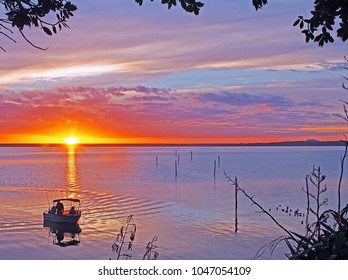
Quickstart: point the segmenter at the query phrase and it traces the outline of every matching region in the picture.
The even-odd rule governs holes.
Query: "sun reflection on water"
[[[67,183],[69,194],[65,195],[69,198],[73,198],[77,197],[77,195],[76,191],[80,189],[78,182],[77,170],[75,156],[75,146],[68,146],[67,157],[68,155],[67,162]]]

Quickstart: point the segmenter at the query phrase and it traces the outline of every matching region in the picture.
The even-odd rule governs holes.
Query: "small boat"
[[[72,224],[77,223],[81,216],[80,204],[80,200],[79,199],[69,198],[64,198],[60,199],[57,199],[53,200],[53,205],[49,210],[44,212],[43,215],[44,223],[55,223]]]

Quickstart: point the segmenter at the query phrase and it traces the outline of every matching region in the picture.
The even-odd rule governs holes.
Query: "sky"
[[[17,44],[0,35],[0,44],[7,52],[0,51],[0,143],[62,143],[64,138],[75,136],[83,143],[243,143],[316,140],[342,140],[347,134],[347,123],[337,115],[344,113],[342,100],[348,100],[348,92],[343,89],[344,76],[348,76],[347,65],[344,57],[348,55],[347,44],[339,41],[321,48],[314,43],[306,43],[299,29],[292,25],[299,15],[309,16],[313,0],[284,0],[272,1],[259,11],[255,11],[250,0],[202,0],[205,4],[199,16],[187,13],[177,6],[169,10],[159,1],[145,1],[141,8],[132,0],[71,0],[79,7],[68,23],[70,28],[48,37],[43,31],[25,29],[26,35],[35,44],[48,49],[44,51],[35,49],[17,34],[13,34]]]

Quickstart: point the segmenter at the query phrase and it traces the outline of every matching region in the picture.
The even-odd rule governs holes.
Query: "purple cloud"
[[[201,94],[196,98],[201,102],[221,103],[223,104],[237,106],[255,105],[266,104],[274,106],[289,106],[294,105],[293,101],[286,97],[278,95],[266,94],[258,95],[245,93],[233,92],[224,92],[220,93],[205,93]]]

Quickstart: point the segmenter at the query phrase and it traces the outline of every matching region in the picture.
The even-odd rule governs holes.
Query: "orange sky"
[[[72,136],[78,137],[81,143],[236,143],[271,142],[312,139],[329,140],[339,140],[346,128],[345,122],[330,112],[319,112],[321,104],[306,104],[272,94],[254,95],[244,93],[191,91],[187,92],[143,87],[96,88],[92,87],[70,87],[46,90],[18,91],[0,97],[0,102],[3,114],[0,124],[3,132],[0,137],[1,143],[62,143],[65,138]],[[339,110],[341,103],[330,108]],[[320,117],[324,118],[318,123]]]

